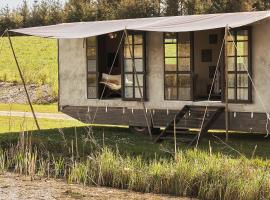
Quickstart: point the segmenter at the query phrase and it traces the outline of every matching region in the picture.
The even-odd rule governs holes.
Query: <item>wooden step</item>
[[[189,106],[189,110],[194,111],[205,111],[206,106],[199,106],[191,105],[193,106]],[[207,106],[207,110],[212,111],[214,111],[220,108],[223,108],[223,106]]]
[[[182,134],[183,135],[188,133],[185,129],[194,128],[201,128],[200,132],[199,132],[201,136],[205,135],[208,131],[212,124],[217,118],[224,110],[224,107],[216,106],[208,106],[206,110],[206,106],[184,106],[175,116],[175,117],[167,126],[156,139],[155,142],[157,142],[161,141],[165,139],[170,139],[172,138],[167,135],[174,133],[174,126],[177,126],[177,136]],[[204,111],[207,111],[206,115]],[[194,137],[192,140],[194,141]],[[184,126],[189,126],[187,127]],[[179,127],[184,127],[182,128]]]

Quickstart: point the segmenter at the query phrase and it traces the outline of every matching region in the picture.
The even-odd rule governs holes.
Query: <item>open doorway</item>
[[[200,31],[194,33],[194,99],[198,101],[203,101],[208,99],[211,89],[212,84],[213,82],[213,86],[210,98],[211,101],[222,101],[222,77],[221,75],[223,70],[224,64],[223,59],[224,61],[223,51],[220,57],[219,65],[216,71],[216,68],[220,53],[222,45],[224,33],[223,29],[218,29],[214,30]],[[215,77],[215,72],[217,73]]]
[[[122,48],[119,47],[121,41],[122,33],[118,32],[114,32],[116,33],[111,33],[100,36],[98,37],[99,67],[98,65],[99,71],[99,85],[100,97],[102,94],[102,99],[122,98],[121,97],[121,68]]]

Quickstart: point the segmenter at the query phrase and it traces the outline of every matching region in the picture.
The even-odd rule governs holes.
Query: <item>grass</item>
[[[17,36],[11,38],[14,46],[16,55],[21,68],[25,79],[27,83],[44,84],[48,84],[52,87],[53,91],[53,95],[56,96],[57,94],[58,81],[57,80],[58,73],[57,66],[57,41],[53,39],[46,39],[34,37],[24,36]],[[8,39],[5,37],[0,39],[0,80],[6,82],[21,82],[9,44]]]
[[[0,111],[14,111],[27,112],[31,112],[30,106],[27,104],[1,104],[0,102]],[[33,105],[35,112],[46,113],[57,113],[58,111],[58,109],[57,104],[39,104],[37,105]]]
[[[2,117],[4,116],[0,117],[0,133],[16,132],[32,130],[37,130],[36,127],[34,120],[32,118],[12,117]],[[74,120],[65,120],[45,119],[38,119],[39,124],[41,129],[45,129],[62,128],[66,127],[83,126],[84,124],[78,121]]]
[[[126,129],[114,128],[116,129],[83,127],[65,129],[45,130],[40,132],[26,133],[0,134],[0,142],[2,149],[0,153],[0,171],[13,170],[18,173],[34,176],[61,178],[73,183],[96,186],[106,186],[143,192],[150,192],[182,196],[193,197],[203,200],[219,199],[224,200],[232,200],[237,199],[241,200],[270,199],[270,178],[269,173],[270,161],[265,158],[260,157],[259,152],[255,153],[256,157],[250,158],[253,149],[248,149],[240,155],[225,146],[214,138],[205,138],[202,142],[199,149],[195,150],[180,144],[175,160],[170,152],[173,148],[173,144],[169,143],[157,144],[152,143],[147,136],[132,134]],[[268,140],[254,138],[248,143],[260,146],[265,143],[264,151],[269,155]],[[246,148],[247,141],[240,138],[231,139],[231,143],[238,147],[241,141]]]
[[[229,143],[225,144],[222,139],[223,135],[219,132],[215,137],[211,135],[202,139],[197,150],[182,143],[177,144],[177,154],[173,152],[174,147],[173,142],[153,143],[147,135],[136,134],[132,133],[126,128],[111,128],[86,126],[79,122],[75,121],[51,120],[39,120],[42,130],[35,131],[34,121],[30,118],[0,117],[0,172],[10,171],[25,175],[29,175],[33,177],[60,178],[72,183],[76,183],[93,186],[105,186],[142,192],[149,192],[197,198],[203,200],[232,200],[237,199],[241,200],[270,199],[270,160],[268,159],[270,155],[269,140],[260,135],[253,135],[235,134],[231,135]]]
[[[120,151],[122,155],[143,156],[141,157],[153,159],[157,157],[163,157],[167,158],[173,156],[173,145],[171,142],[167,142],[155,144],[150,140],[149,136],[131,133],[128,128],[93,127],[94,131],[90,134],[92,139],[94,138],[97,145],[102,146],[104,144],[111,149]],[[33,143],[36,141],[37,146],[41,140],[44,146],[51,152],[55,154],[63,154],[63,151],[58,151],[59,148],[63,150],[64,146],[63,137],[66,144],[71,144],[71,142],[76,140],[76,134],[79,150],[79,154],[83,155],[91,153],[91,148],[89,149],[82,144],[89,135],[88,133],[91,127],[83,126],[83,124],[79,122],[66,121],[60,120],[39,120],[43,129],[48,123],[51,128],[50,130],[46,128],[40,132],[34,131],[32,135]],[[250,158],[254,157],[265,160],[269,159],[270,156],[269,139],[266,139],[262,136],[246,136],[242,134],[240,135],[235,135],[230,137],[230,141],[228,143],[232,148],[225,145],[221,140],[211,136],[203,138],[199,146],[200,151],[209,152],[209,147],[211,147],[212,154],[221,154],[235,158],[243,157]],[[10,131],[8,129],[8,125],[2,127],[0,138],[0,144],[4,143],[7,141],[12,141],[16,143],[19,137],[19,133],[9,133],[12,132],[18,132],[23,121],[23,119],[16,119],[21,123],[17,123],[17,131],[14,129]],[[187,144],[179,143],[177,146],[179,150],[184,151],[188,149]],[[32,127],[28,124],[28,128],[29,132],[35,128],[33,120],[31,120]],[[0,121],[2,125],[3,123],[8,124],[9,120],[7,116],[6,121]],[[58,128],[65,127],[65,126],[70,128],[61,129],[61,134]],[[218,133],[219,138],[224,139],[220,133]],[[78,127],[71,127],[76,125]]]

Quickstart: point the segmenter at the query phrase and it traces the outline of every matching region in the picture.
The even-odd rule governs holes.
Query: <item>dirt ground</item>
[[[149,194],[144,194],[130,191],[126,190],[119,190],[110,188],[98,187],[85,187],[81,185],[72,184],[68,184],[62,181],[50,180],[42,179],[44,180],[35,180],[31,181],[30,177],[25,177],[10,173],[0,175],[0,200],[65,200],[77,199],[86,200],[138,200],[188,200],[188,198],[179,198],[159,195]]]
[[[19,104],[23,103],[27,103],[27,101],[23,85],[19,84],[8,83],[4,82],[0,82],[0,103],[19,103]],[[33,103],[39,104],[46,103],[51,103],[56,101],[56,99],[51,96],[52,92],[51,88],[47,85],[43,85],[39,86],[40,85],[30,84],[32,85],[27,85],[27,89],[29,93],[29,95]]]

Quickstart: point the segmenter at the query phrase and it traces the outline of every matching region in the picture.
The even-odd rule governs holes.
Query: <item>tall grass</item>
[[[122,156],[118,151],[114,151],[106,147],[94,148],[92,152],[85,159],[75,156],[73,151],[71,150],[69,156],[56,156],[32,146],[31,138],[22,134],[19,144],[0,150],[0,171],[14,171],[18,173],[33,176],[38,176],[60,178],[64,179],[70,182],[96,186],[106,186],[143,192],[149,192],[191,197],[198,198],[204,200],[216,199],[225,200],[236,200],[270,199],[270,162],[257,159],[248,159],[244,157],[236,159],[220,154],[213,154],[196,150],[178,151],[175,158],[170,159],[158,158],[149,160],[145,160],[138,156],[133,157],[129,156]],[[73,150],[77,147],[66,147]]]

